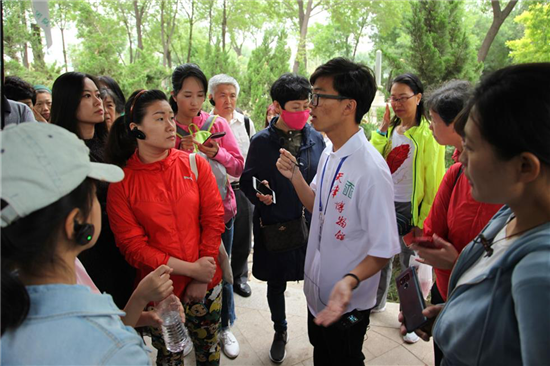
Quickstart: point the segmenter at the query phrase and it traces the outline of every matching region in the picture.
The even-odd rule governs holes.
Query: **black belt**
[[[230,184],[232,185],[231,186],[233,190],[239,190],[240,188],[240,183],[238,182],[234,182]]]

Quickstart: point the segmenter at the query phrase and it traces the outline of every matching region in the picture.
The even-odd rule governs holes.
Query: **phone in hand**
[[[210,146],[211,146],[211,143],[209,141],[212,139],[218,139],[223,137],[227,134],[226,133],[225,131],[219,131],[221,132],[216,132],[211,134],[203,143],[203,145]]]
[[[423,315],[422,312],[426,306],[422,294],[415,267],[409,267],[396,278],[396,284],[402,312],[404,317],[404,321],[407,332],[411,332],[423,326],[428,322],[428,318]]]
[[[421,236],[423,237],[416,237],[413,239],[413,243],[426,248],[436,249],[440,248],[433,242],[433,238],[431,237]]]
[[[275,192],[268,187],[255,177],[252,177],[253,188],[259,193],[263,195],[270,195],[272,196],[272,200],[274,204],[276,203],[276,199]]]

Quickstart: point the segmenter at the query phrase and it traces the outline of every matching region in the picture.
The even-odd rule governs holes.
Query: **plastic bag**
[[[419,257],[416,253],[410,257],[409,265],[417,268],[417,273],[420,284],[421,289],[424,299],[426,300],[430,292],[433,285],[433,271],[432,266],[415,261]]]

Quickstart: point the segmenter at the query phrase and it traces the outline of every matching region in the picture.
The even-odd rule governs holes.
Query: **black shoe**
[[[274,339],[270,351],[269,356],[272,362],[277,363],[282,363],[286,356],[286,352],[285,347],[288,340],[288,335],[286,331],[282,332],[275,332]]]
[[[242,283],[238,284],[235,284],[233,288],[234,292],[243,297],[247,297],[251,296],[251,290],[250,286],[246,283]]]

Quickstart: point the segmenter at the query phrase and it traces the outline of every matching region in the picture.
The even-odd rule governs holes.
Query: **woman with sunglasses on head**
[[[229,256],[231,256],[233,237],[234,220],[237,208],[235,195],[226,174],[233,176],[240,176],[244,166],[244,159],[241,154],[236,140],[227,121],[223,117],[210,115],[202,110],[208,88],[208,83],[205,75],[197,65],[189,63],[176,67],[172,75],[172,88],[170,103],[174,111],[177,130],[176,147],[188,152],[196,151],[206,156],[218,181],[218,186],[223,200],[224,210],[225,231],[222,236],[224,246]],[[237,357],[240,351],[238,342],[230,329],[236,319],[232,284],[225,282],[223,287],[222,308],[222,331],[220,336],[223,351],[227,357],[233,359]],[[221,132],[226,134],[220,138],[210,140],[206,143],[198,137]]]
[[[460,159],[464,166],[464,174],[470,182],[472,197],[481,202],[505,205],[491,220],[478,236],[463,250],[454,267],[450,278],[448,299],[445,305],[430,306],[422,312],[429,318],[437,318],[433,330],[434,341],[441,348],[443,355],[442,365],[550,365],[548,305],[550,301],[550,143],[550,62],[510,66],[494,72],[481,80],[465,110],[468,116],[465,126],[455,126],[463,138],[464,146]],[[431,336],[426,331],[416,330],[425,341]]]
[[[109,187],[107,206],[110,222],[119,248],[129,263],[138,269],[138,277],[142,278],[159,265],[166,264],[173,269],[174,294],[185,302],[186,324],[195,347],[197,365],[218,365],[220,357],[218,338],[220,324],[221,296],[221,270],[215,259],[218,255],[221,235],[224,230],[223,207],[209,164],[201,157],[175,149],[176,129],[173,112],[164,93],[158,90],[141,90],[133,93],[126,104],[125,115],[116,120],[111,130],[106,151],[107,160],[123,168],[125,173],[124,180]],[[179,364],[183,362],[184,352],[172,353],[166,349],[160,330],[151,328],[153,346],[158,349],[157,364]]]
[[[123,178],[123,172],[118,167],[90,162],[88,148],[75,135],[60,127],[48,124],[23,124],[7,128],[0,133],[2,160],[2,249],[2,320],[1,363],[5,365],[77,365],[150,365],[146,346],[134,330],[120,322],[125,313],[118,309],[110,295],[93,293],[89,287],[78,284],[77,255],[93,247],[101,231],[101,210],[96,194],[97,181],[117,182]],[[147,299],[158,301],[167,295],[160,292],[161,296]]]
[[[424,221],[430,210],[440,183],[445,171],[445,165],[444,160],[445,148],[436,142],[429,128],[423,98],[424,87],[416,75],[407,73],[398,76],[392,81],[391,94],[388,102],[391,106],[395,114],[392,118],[387,103],[383,121],[380,127],[372,136],[371,142],[385,158],[390,168],[394,185],[394,199],[396,212],[398,219],[399,234],[403,236],[413,229],[420,236]],[[377,304],[373,312],[384,311],[392,270],[392,261],[381,271],[381,279],[377,297]],[[401,270],[406,269],[410,264],[410,258],[413,253],[401,239],[401,249],[400,258]],[[404,338],[405,342],[412,343],[419,341],[415,334],[411,333]]]
[[[105,141],[107,137],[107,130],[105,120],[105,111],[99,88],[99,82],[94,76],[79,72],[68,72],[56,78],[52,90],[51,122],[74,133],[83,140],[90,150],[90,159],[95,162],[104,163]],[[108,184],[100,181],[97,186],[97,194],[102,210],[102,230],[96,245],[90,250],[83,252],[79,257],[86,270],[99,290],[110,294],[119,308],[124,308],[132,293],[135,277],[135,270],[126,261],[116,246],[113,234],[110,227],[106,209]]]

